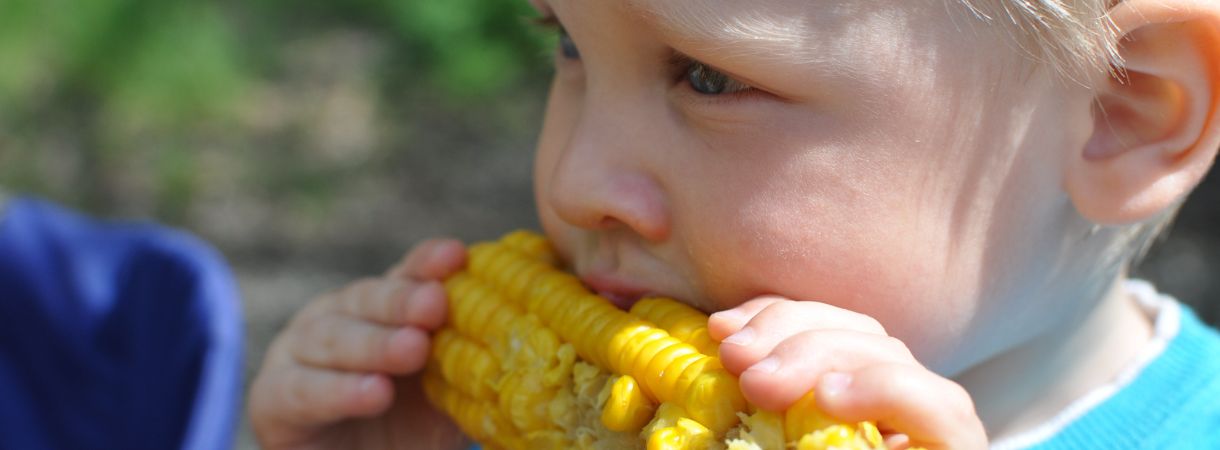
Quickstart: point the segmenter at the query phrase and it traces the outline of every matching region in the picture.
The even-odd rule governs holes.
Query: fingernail
[[[845,391],[852,382],[852,377],[850,374],[838,372],[829,372],[822,376],[820,384],[820,390],[824,396],[835,396]]]
[[[722,343],[743,346],[747,346],[756,340],[756,334],[753,328],[747,326],[726,338]]]
[[[751,366],[748,370],[768,374],[773,373],[778,370],[780,363],[779,358],[774,356],[770,356]]]
[[[380,381],[380,377],[376,375],[364,375],[359,381],[356,387],[359,392],[364,393],[372,392],[379,388]]]

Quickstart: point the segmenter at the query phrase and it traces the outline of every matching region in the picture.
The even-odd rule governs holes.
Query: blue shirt
[[[219,449],[232,447],[235,419],[240,408],[241,324],[237,288],[223,260],[214,250],[189,235],[146,223],[109,223],[96,221],[39,200],[17,199],[0,210],[0,448],[9,449]]]

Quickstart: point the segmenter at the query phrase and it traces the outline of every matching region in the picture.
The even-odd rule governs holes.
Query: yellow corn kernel
[[[872,440],[866,433],[860,433],[857,428],[843,424],[838,424],[812,432],[801,437],[797,445],[797,450],[829,450],[849,448],[884,448],[884,442],[880,440],[880,434],[876,434],[876,441]]]
[[[785,448],[786,441],[784,436],[783,419],[779,414],[767,411],[759,411],[750,415],[738,414],[742,421],[739,438],[728,442],[730,450],[755,448],[768,449],[778,449]]]
[[[874,423],[865,421],[866,422],[860,422],[856,425],[860,431],[860,433],[864,440],[874,447],[885,447],[884,439],[878,428]]]
[[[655,324],[672,336],[691,345],[703,354],[711,356],[718,356],[718,344],[708,335],[707,322],[707,316],[698,310],[687,305],[664,298],[652,297],[639,300],[631,308],[630,313]]]
[[[608,384],[609,392],[601,417],[602,422],[608,429],[623,432],[637,432],[652,419],[656,406],[651,400],[647,398],[634,378],[628,375],[623,375],[615,378]]]
[[[645,436],[659,429],[675,426],[680,418],[688,417],[687,412],[680,406],[669,402],[660,404],[652,421],[643,432]]]
[[[557,257],[548,241],[540,235],[524,230],[518,230],[509,233],[502,238],[499,242],[531,257],[552,265],[556,264],[559,261]]]
[[[465,394],[478,399],[489,399],[493,397],[492,383],[500,378],[499,368],[496,358],[489,352],[477,343],[452,330],[447,329],[439,332],[434,337],[434,351],[431,358],[436,361],[443,379],[454,380],[451,384]]]
[[[529,449],[552,450],[563,450],[570,449],[572,445],[565,435],[561,430],[554,430],[534,431],[526,434],[526,442]]]
[[[641,432],[641,436],[646,436],[646,449],[651,450],[702,450],[710,447],[714,439],[712,432],[701,424],[690,418],[686,409],[672,403],[663,403],[657,410],[654,419]]]
[[[817,409],[814,394],[812,391],[803,396],[786,411],[784,419],[785,436],[788,441],[795,441],[806,435],[815,431],[827,428],[839,424],[833,420],[827,417]]]
[[[664,297],[642,299],[627,313],[588,291],[577,278],[556,268],[557,255],[542,236],[518,230],[496,242],[471,245],[466,270],[444,281],[450,304],[448,326],[437,334],[423,384],[429,400],[454,418],[463,431],[489,448],[691,449],[726,448],[781,450],[785,448],[859,450],[883,448],[880,433],[872,423],[847,424],[833,421],[818,411],[811,393],[783,413],[759,412],[746,416],[747,405],[734,378],[719,364],[718,345],[707,335],[707,317],[695,309]]]
[[[466,396],[456,389],[450,387],[434,372],[426,372],[423,380],[424,390],[430,402],[447,412],[467,435],[478,441],[506,448],[524,448],[520,443],[517,430],[500,414],[493,404]]]
[[[499,408],[506,418],[519,430],[526,432],[550,429],[552,424],[548,408],[551,401],[557,393],[555,389],[548,388],[542,384],[543,373],[536,371],[516,371],[505,376],[503,382],[498,386],[499,398]]]
[[[507,333],[509,324],[521,315],[521,311],[509,303],[491,287],[468,274],[458,274],[446,280],[444,284],[449,298],[449,325],[462,334],[480,341],[486,345]]]
[[[691,418],[707,426],[718,436],[723,436],[737,421],[736,414],[746,409],[746,402],[737,385],[737,380],[726,371],[721,368],[698,376],[690,388],[684,392],[682,403],[689,412]]]
[[[647,450],[702,450],[710,448],[714,439],[710,430],[693,420],[686,418],[680,418],[674,426],[659,429],[650,435],[647,442]]]

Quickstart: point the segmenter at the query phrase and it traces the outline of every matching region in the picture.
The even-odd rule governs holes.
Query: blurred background
[[[198,0],[0,0],[0,187],[12,194],[38,195],[102,217],[154,220],[190,230],[218,246],[232,264],[244,294],[247,325],[247,376],[253,372],[269,339],[291,314],[314,296],[358,276],[382,272],[418,239],[444,234],[468,240],[492,238],[512,228],[535,226],[529,178],[533,141],[540,122],[549,68],[550,33],[530,25],[532,14],[525,1],[263,0],[208,2]],[[1220,316],[1220,175],[1213,174],[1184,208],[1172,232],[1153,249],[1137,273],[1197,307],[1214,325]],[[255,447],[244,425],[240,448]]]

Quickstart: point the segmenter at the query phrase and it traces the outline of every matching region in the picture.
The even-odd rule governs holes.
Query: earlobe
[[[1111,16],[1122,37],[1119,48],[1124,64],[1109,81],[1096,89],[1095,120],[1093,132],[1083,149],[1071,158],[1067,172],[1066,187],[1078,211],[1092,222],[1112,225],[1139,222],[1159,214],[1174,206],[1193,189],[1206,173],[1220,148],[1220,6],[1212,1],[1186,0],[1129,0],[1121,3],[1111,11]]]

